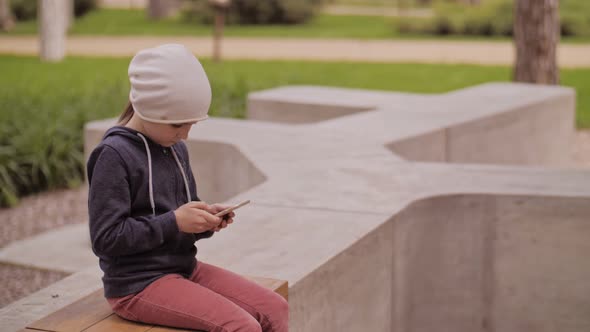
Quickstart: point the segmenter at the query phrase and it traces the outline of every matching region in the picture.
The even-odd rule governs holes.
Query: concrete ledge
[[[26,327],[26,325],[39,319],[89,294],[98,289],[102,288],[102,282],[100,278],[103,275],[98,266],[95,266],[76,273],[56,283],[37,292],[0,309],[0,320],[2,323],[2,331],[17,331]]]
[[[416,95],[409,94],[363,90],[310,86],[287,86],[251,93],[248,97],[247,119],[292,124],[312,123],[364,112],[374,110],[381,105],[392,105]]]
[[[98,259],[93,253],[91,249],[88,226],[86,222],[67,226],[31,237],[21,241],[14,242],[0,250],[0,261],[8,263],[26,266],[48,270],[54,270],[63,272],[74,273],[87,268],[97,267]],[[64,256],[64,250],[68,251]]]

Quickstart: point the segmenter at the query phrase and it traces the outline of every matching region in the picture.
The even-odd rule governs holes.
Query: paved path
[[[223,57],[227,59],[290,60],[352,61],[375,62],[455,63],[491,65],[511,65],[514,60],[514,48],[510,42],[413,40],[365,40],[343,39],[247,38],[228,37],[223,40]],[[103,36],[71,36],[67,42],[67,51],[68,55],[97,56],[130,56],[140,49],[164,43],[177,42],[185,44],[198,55],[207,57],[212,55],[212,40],[208,37],[176,37],[172,36],[154,37],[125,36],[121,37]],[[561,68],[590,67],[590,44],[562,44],[559,48],[558,60]],[[35,55],[38,51],[38,41],[36,36],[0,36],[0,53],[9,54],[22,54]]]

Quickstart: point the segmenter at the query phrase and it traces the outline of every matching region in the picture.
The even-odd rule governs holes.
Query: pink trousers
[[[155,281],[139,293],[117,298],[107,299],[116,314],[128,320],[187,329],[219,332],[250,331],[283,332],[288,331],[288,303],[279,295],[272,291],[229,271],[199,261],[192,275],[188,279],[176,274],[167,275]]]

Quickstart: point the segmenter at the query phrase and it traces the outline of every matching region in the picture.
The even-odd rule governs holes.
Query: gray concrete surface
[[[586,239],[590,225],[587,220],[590,210],[589,198],[573,198],[490,195],[455,195],[438,197],[415,202],[394,218],[394,287],[392,295],[395,313],[391,331],[584,331],[590,329],[590,321],[586,318],[590,308],[590,286],[586,281],[590,274],[590,266],[581,263],[590,249]]]
[[[52,270],[70,273],[74,273],[86,268],[97,265],[98,260],[91,251],[88,226],[86,223],[81,223],[62,227],[31,237],[21,241],[14,242],[0,250],[0,262],[29,266],[48,270]],[[67,253],[63,253],[67,247]]]
[[[283,88],[254,94],[255,104],[265,108],[265,102],[289,106],[290,111],[305,113],[306,124],[284,124],[281,119],[292,117],[279,109],[258,113],[257,120],[209,119],[192,130],[187,141],[195,174],[205,200],[215,202],[218,198],[233,202],[248,198],[254,203],[239,210],[234,225],[199,244],[199,259],[242,273],[289,280],[290,331],[431,331],[493,330],[580,331],[590,326],[587,280],[589,272],[582,259],[590,254],[590,248],[582,240],[590,235],[586,217],[590,200],[589,171],[567,169],[569,152],[559,144],[569,141],[573,132],[574,93],[568,88],[505,84],[489,84],[441,95],[426,96],[355,90],[302,87]],[[43,267],[47,257],[37,254],[53,236],[62,252],[84,251],[84,245],[76,245],[87,233],[81,226],[13,244],[0,252],[1,260]],[[6,326],[16,329],[67,302],[53,303],[38,294],[0,310],[0,319],[22,315],[25,302],[35,298],[44,307]],[[89,124],[86,128],[87,153],[98,141],[102,133],[115,122],[109,120]],[[242,170],[239,191],[232,182],[217,181],[237,169],[222,157],[207,163],[208,156],[218,154],[226,151]],[[68,301],[96,289],[73,282],[64,296]],[[372,108],[351,114],[346,107],[339,117],[329,100]],[[63,261],[54,258],[51,264],[71,272],[67,254],[61,254]],[[79,272],[70,277],[87,278],[89,283],[97,282],[97,275]],[[80,268],[93,263],[91,255],[79,261]],[[321,122],[312,121],[314,111]],[[399,148],[406,158],[395,155]]]

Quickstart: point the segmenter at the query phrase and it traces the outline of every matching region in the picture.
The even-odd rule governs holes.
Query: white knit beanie
[[[133,58],[129,66],[128,71],[131,87],[129,98],[137,115],[146,121],[158,123],[184,123],[204,120],[208,118],[207,114],[211,101],[211,88],[206,74],[201,64],[196,58],[185,46],[178,44],[166,44],[157,47],[139,51]]]

